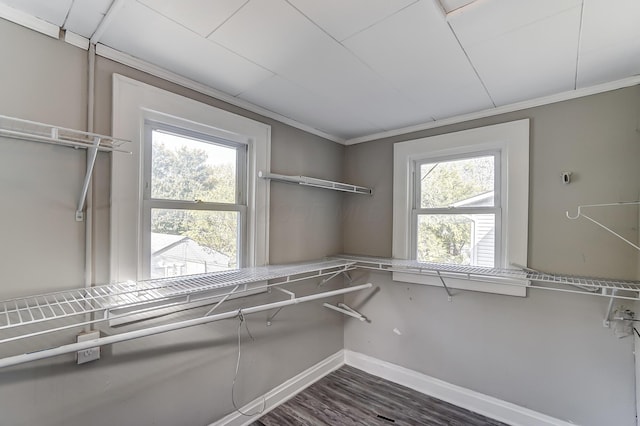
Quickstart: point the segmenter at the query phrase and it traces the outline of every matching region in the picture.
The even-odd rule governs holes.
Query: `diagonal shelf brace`
[[[76,221],[84,221],[84,210],[89,186],[93,172],[101,139],[97,136],[94,136],[93,145],[87,149],[87,161],[86,172],[79,198],[75,216]]]
[[[361,321],[365,321],[368,319],[359,312],[353,309],[347,305],[343,303],[338,303],[337,306],[327,303],[323,303],[324,307],[338,312],[343,314],[357,319]]]

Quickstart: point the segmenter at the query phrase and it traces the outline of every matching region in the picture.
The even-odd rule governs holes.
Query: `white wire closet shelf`
[[[272,281],[266,286],[276,286],[305,279],[339,274],[353,269],[353,262],[342,260],[326,260],[322,261],[288,265],[276,265],[239,269],[205,274],[131,282],[119,283],[58,292],[0,301],[0,331],[38,323],[54,322],[64,318],[77,318],[78,322],[61,328],[54,324],[50,327],[45,327],[36,334],[41,334],[106,320],[112,311],[125,308],[140,308],[127,315],[134,315],[148,308],[154,310],[187,303],[196,300],[219,298],[221,294],[209,295],[205,294],[214,290],[234,287],[257,282]],[[0,339],[0,343],[33,336],[32,333],[4,339]],[[98,314],[96,319],[88,321],[84,319],[84,314]]]
[[[262,178],[267,179],[290,183],[327,189],[351,193],[371,195],[373,191],[369,188],[345,183],[326,180],[304,176],[290,176],[259,171],[258,175]]]
[[[76,130],[48,124],[41,123],[33,121],[0,115],[0,136],[17,139],[48,143],[79,148],[96,148],[101,151],[109,151],[128,152],[121,147],[129,141],[104,135]]]
[[[640,282],[636,281],[574,276],[541,272],[529,269],[515,269],[491,268],[472,266],[429,263],[424,263],[413,260],[403,260],[386,258],[350,255],[338,255],[333,258],[353,262],[356,268],[384,271],[410,273],[414,274],[481,281],[488,279],[497,279],[505,285],[524,286],[558,291],[588,294],[632,300],[640,300]],[[631,292],[636,294],[626,293],[617,293],[620,291]],[[548,284],[553,286],[539,285],[541,284]]]
[[[325,277],[320,284],[353,269],[354,262],[334,259],[327,259],[320,261],[240,269],[206,274],[152,280],[102,286],[7,300],[1,302],[0,321],[0,333],[38,324],[43,327],[34,332],[32,327],[26,327],[19,334],[0,339],[0,344],[72,328],[91,323],[106,321],[110,310],[131,307],[140,307],[133,312],[138,313],[151,303],[150,309],[160,309],[174,305],[187,303],[189,297],[217,289],[231,289],[226,293],[218,293],[210,299],[220,299],[204,316],[140,329],[94,339],[6,357],[0,358],[0,368],[12,366],[104,345],[126,341],[253,313],[274,309],[279,310],[287,306],[345,294],[372,288],[372,283],[361,284],[299,297],[292,292],[278,287],[284,284],[321,277]],[[233,294],[243,294],[242,290],[236,291],[242,284],[265,282],[265,288],[275,287],[290,297],[284,300],[213,314],[214,310]],[[85,321],[86,314],[104,313],[102,318]],[[56,320],[76,318],[72,323],[58,326]]]
[[[87,149],[87,164],[86,171],[78,201],[75,216],[76,221],[84,220],[84,209],[86,198],[98,151],[132,153],[120,148],[129,141],[104,135],[61,127],[7,116],[0,114],[0,137],[44,143],[76,148],[82,148]]]

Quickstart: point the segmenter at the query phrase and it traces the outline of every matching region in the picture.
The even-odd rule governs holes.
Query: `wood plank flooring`
[[[317,426],[321,425],[342,426],[358,425],[375,426],[386,426],[390,425],[413,426],[421,425],[432,426],[505,426],[505,424],[477,414],[366,373],[350,366],[345,366],[320,380],[305,390],[256,421],[250,426]]]

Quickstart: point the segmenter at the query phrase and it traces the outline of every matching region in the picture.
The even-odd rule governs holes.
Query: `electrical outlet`
[[[92,361],[100,359],[100,346],[97,347],[89,348],[77,352],[77,364],[83,364]],[[101,336],[99,331],[93,331],[95,332],[82,333],[77,336],[77,342],[80,342],[97,339]]]

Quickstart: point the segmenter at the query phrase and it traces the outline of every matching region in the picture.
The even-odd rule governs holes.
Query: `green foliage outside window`
[[[493,206],[493,198],[482,196],[494,192],[494,156],[486,156],[453,161],[424,164],[420,165],[420,208],[451,208],[452,213],[456,207],[467,206]],[[459,264],[470,264],[472,235],[474,225],[469,215],[457,214],[420,214],[418,218],[417,247],[417,260],[426,262]]]
[[[152,147],[152,198],[192,201],[197,200],[224,203],[236,203],[236,178],[235,165],[230,163],[208,164],[208,155],[205,150],[183,146],[173,150],[160,143],[154,143]],[[154,212],[151,232],[156,233],[187,236],[202,246],[207,247],[230,257],[230,266],[237,265],[238,212],[160,209]]]

